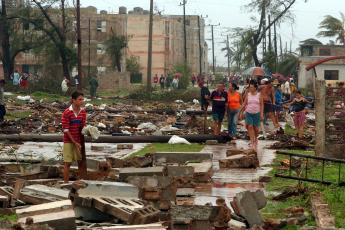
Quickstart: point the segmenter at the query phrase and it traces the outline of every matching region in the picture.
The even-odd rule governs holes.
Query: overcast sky
[[[217,44],[216,48],[217,64],[226,66],[226,60],[220,50],[223,45],[221,43],[224,39],[221,34],[227,29],[224,28],[245,27],[253,24],[250,19],[250,14],[242,7],[250,0],[187,0],[186,13],[196,15],[208,15],[208,19],[205,19],[207,24],[211,23],[214,24],[220,23],[222,27],[217,27],[215,36]],[[297,3],[293,6],[292,10],[296,17],[296,22],[292,25],[285,22],[278,31],[282,37],[283,43],[292,41],[293,46],[293,50],[297,48],[300,41],[310,38],[315,37],[318,31],[318,27],[324,16],[329,14],[339,18],[340,16],[339,12],[345,13],[345,0],[309,0],[306,4],[304,0],[297,0]],[[95,6],[100,10],[106,10],[110,12],[118,12],[118,6],[125,6],[130,10],[134,7],[139,6],[145,9],[149,9],[149,0],[81,0],[82,8],[91,5]],[[154,0],[154,4],[165,14],[182,14],[182,8],[178,4],[183,0]],[[206,38],[210,38],[211,36],[209,27],[206,30]],[[329,39],[318,38],[322,41],[327,43]]]

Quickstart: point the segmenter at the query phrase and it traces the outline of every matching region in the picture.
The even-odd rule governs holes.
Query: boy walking
[[[87,160],[82,157],[82,147],[83,137],[81,132],[83,128],[86,124],[86,111],[82,107],[84,101],[84,97],[83,93],[77,91],[71,94],[71,98],[72,102],[70,107],[65,110],[62,115],[62,126],[64,134],[63,159],[64,157],[64,181],[66,184],[69,180],[69,170],[72,162],[77,161],[78,163],[78,171],[79,177],[83,176],[84,172],[82,172],[83,165],[84,165],[82,160]]]

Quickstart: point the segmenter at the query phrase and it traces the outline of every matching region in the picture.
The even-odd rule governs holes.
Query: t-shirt
[[[76,142],[81,143],[81,131],[84,126],[85,126],[86,122],[86,113],[85,109],[81,109],[78,114],[75,114],[71,104],[71,106],[64,111],[62,115],[62,126],[64,133],[64,143],[72,143],[72,142],[66,133],[68,131],[70,132],[73,138]]]
[[[212,112],[215,113],[225,113],[225,110],[228,98],[227,92],[223,91],[224,92],[213,91],[211,95],[212,105]]]
[[[241,99],[240,101],[241,97],[240,94],[237,92],[233,93],[235,94],[228,93],[228,108],[234,110],[236,110],[240,108],[241,106]]]
[[[15,72],[14,74],[13,72],[13,85],[19,85],[20,79],[20,74]]]
[[[205,96],[210,96],[210,92],[208,88],[205,86],[204,85],[201,89],[201,95],[200,99],[201,105],[208,105],[208,102],[205,98]]]

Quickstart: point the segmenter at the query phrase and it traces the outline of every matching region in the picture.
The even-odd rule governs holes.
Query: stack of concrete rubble
[[[192,229],[207,229],[199,226],[212,226],[219,210],[218,206],[194,206],[194,189],[197,184],[211,182],[212,172],[212,153],[165,153],[161,153],[128,159],[121,159],[110,156],[106,157],[88,157],[88,178],[94,180],[84,180],[65,184],[60,181],[62,168],[57,165],[48,165],[40,166],[40,172],[31,174],[18,174],[16,179],[7,180],[11,186],[0,187],[0,197],[1,213],[8,212],[10,215],[15,207],[15,212],[18,217],[18,223],[24,227],[44,224],[55,229],[75,229],[80,228],[95,229],[91,223],[101,222],[110,229],[123,229],[118,226],[137,226],[129,229],[142,229],[146,227],[154,229],[164,229],[168,227],[181,227],[183,222],[177,213],[186,213],[184,224]],[[71,178],[77,178],[77,167],[71,167]],[[200,212],[202,215],[191,214]]]

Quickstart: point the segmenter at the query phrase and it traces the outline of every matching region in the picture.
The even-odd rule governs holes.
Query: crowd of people
[[[203,80],[198,83],[201,90],[201,109],[206,111],[211,102],[212,106],[213,130],[214,135],[220,135],[223,121],[226,114],[228,123],[227,134],[231,139],[237,139],[237,125],[240,120],[245,120],[245,124],[250,140],[249,144],[253,149],[257,149],[258,143],[258,138],[260,130],[265,134],[265,128],[268,124],[268,120],[271,120],[274,127],[273,133],[283,133],[284,131],[279,122],[279,118],[285,114],[284,110],[293,113],[294,119],[294,124],[296,128],[298,138],[303,138],[303,133],[307,110],[306,108],[308,101],[303,96],[301,92],[296,87],[293,81],[289,79],[284,82],[280,82],[276,79],[274,80],[266,78],[255,78],[257,79],[247,80],[244,86],[242,93],[238,92],[239,88],[236,81],[230,82],[227,90],[224,82],[217,84],[215,90],[210,92]]]

